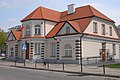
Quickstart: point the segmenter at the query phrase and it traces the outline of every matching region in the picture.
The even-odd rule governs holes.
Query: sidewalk
[[[111,76],[118,77],[120,78],[120,69],[106,68],[105,69],[105,75],[103,73],[103,68],[102,67],[92,66],[83,66],[83,73],[81,73],[81,68],[79,64],[64,64],[64,67],[63,64],[51,64],[47,65],[46,63],[46,67],[42,64],[44,63],[38,63],[36,64],[32,62],[26,62],[25,66],[24,67],[24,63],[16,63],[16,67],[15,64],[15,62],[0,61],[0,65],[7,66],[9,66],[21,68],[26,68],[30,69],[45,70],[53,71],[66,72],[73,73],[82,74],[95,75],[104,76],[109,76],[107,77]]]

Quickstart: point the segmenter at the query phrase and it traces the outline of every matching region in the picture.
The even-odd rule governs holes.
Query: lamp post
[[[102,44],[102,55],[103,67],[103,74],[105,74],[105,65],[106,53],[106,42],[105,42],[103,43]]]

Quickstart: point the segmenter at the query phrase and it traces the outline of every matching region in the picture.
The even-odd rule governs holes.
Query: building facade
[[[120,41],[118,33],[115,24],[115,22],[103,14],[98,11],[90,5],[79,7],[75,9],[74,8],[73,4],[69,5],[68,6],[68,10],[63,12],[60,12],[42,7],[39,7],[27,16],[22,20],[21,21],[24,28],[22,31],[15,30],[10,33],[5,43],[6,43],[6,58],[11,60],[18,59],[28,59],[34,61],[34,60],[41,61],[57,62],[74,63],[80,63],[81,58],[83,62],[83,63],[87,63],[96,62],[96,59],[99,63],[102,59],[102,52],[103,46],[105,49],[106,61],[119,61],[120,63]],[[25,49],[23,49],[23,45],[25,45]]]

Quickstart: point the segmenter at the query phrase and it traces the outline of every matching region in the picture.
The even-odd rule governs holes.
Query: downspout
[[[81,49],[80,54],[80,62],[81,68],[81,72],[83,72],[83,68],[82,59],[82,39],[84,35],[83,33],[81,37],[80,35],[80,51]]]

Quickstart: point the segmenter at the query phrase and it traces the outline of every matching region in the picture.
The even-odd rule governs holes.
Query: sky
[[[7,29],[13,27],[17,25],[21,25],[22,23],[19,21],[21,20],[30,13],[38,7],[41,6],[55,10],[59,11],[63,11],[67,10],[67,5],[71,4],[75,4],[75,8],[78,7],[86,5],[90,5],[92,6],[110,18],[116,22],[115,24],[118,25],[120,25],[120,0],[0,0],[0,28],[4,29],[5,31],[9,30]]]

